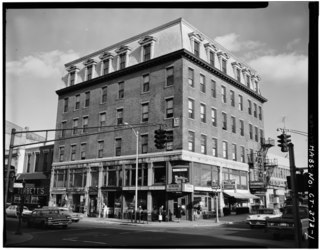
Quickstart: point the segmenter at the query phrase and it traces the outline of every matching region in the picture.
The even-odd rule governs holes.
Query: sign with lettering
[[[192,193],[194,189],[194,186],[191,184],[187,183],[183,183],[182,188],[182,192],[191,192]]]
[[[13,186],[15,188],[23,188],[23,183],[14,183]]]
[[[181,192],[182,188],[181,190],[181,184],[168,184],[166,188],[167,192]]]
[[[235,189],[235,180],[224,180],[223,183],[223,188],[226,189]]]

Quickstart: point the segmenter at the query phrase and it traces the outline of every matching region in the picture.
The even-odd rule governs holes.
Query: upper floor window
[[[143,57],[144,61],[147,61],[151,59],[151,43],[144,45],[143,48]]]
[[[222,121],[222,128],[223,130],[227,130],[227,114],[226,113],[222,113],[223,120]]]
[[[245,149],[242,145],[240,148],[240,161],[243,163],[245,163]]]
[[[167,99],[166,100],[166,118],[172,118],[174,117],[173,110],[173,98],[169,98]]]
[[[217,139],[216,138],[212,138],[212,155],[216,157],[218,156],[218,152]]]
[[[149,116],[149,103],[146,103],[142,104],[142,122],[148,122]]]
[[[172,86],[174,83],[174,72],[173,67],[170,67],[166,69],[166,86]]]
[[[240,94],[238,98],[239,98],[239,106],[238,107],[241,112],[243,109],[243,98]]]
[[[252,124],[249,124],[249,134],[251,141],[253,138],[253,128]]]
[[[31,162],[31,154],[28,154],[27,157],[27,171],[25,172],[29,173],[30,172]]]
[[[223,141],[222,144],[223,158],[228,159],[228,143],[225,141]]]
[[[73,127],[72,125],[73,129],[73,135],[79,134],[78,133],[78,127],[79,123],[78,125],[78,119],[74,119],[73,122]]]
[[[119,99],[123,99],[124,97],[124,82],[119,82],[118,85],[118,97]]]
[[[227,73],[227,61],[226,60],[222,58],[222,62],[221,60],[222,66],[222,72]]]
[[[248,100],[248,114],[250,114],[251,116],[252,112],[252,104],[251,100]]]
[[[225,86],[221,86],[221,92],[222,102],[225,103],[226,103],[226,87]]]
[[[138,42],[141,46],[141,61],[144,62],[149,60],[153,58],[153,55],[154,45],[156,41],[156,38],[151,36],[147,36],[149,35],[142,37]]]
[[[205,76],[201,74],[200,75],[200,91],[204,93],[206,92],[206,87]]]
[[[206,123],[206,105],[202,104],[200,104],[200,116],[201,122]]]
[[[69,75],[70,79],[70,86],[74,85],[75,83],[75,78],[76,72],[74,71],[72,72],[70,72],[70,77]]]
[[[192,119],[194,119],[194,100],[190,99],[188,99],[188,117]]]
[[[217,113],[216,109],[212,108],[211,111],[211,118],[212,124],[213,126],[217,126]]]
[[[85,106],[83,107],[89,107],[90,101],[90,92],[86,92],[85,95]]]
[[[64,101],[64,107],[63,112],[68,112],[68,110],[69,98],[65,98]]]
[[[240,135],[243,136],[244,136],[244,121],[242,120],[240,120]]]
[[[117,114],[116,115],[117,121],[117,125],[122,125],[123,123],[123,109],[121,108],[119,109],[117,109]]]
[[[188,150],[194,152],[195,150],[195,133],[193,131],[189,131],[188,134]]]
[[[106,112],[103,112],[99,114],[99,126],[102,127],[106,125]]]
[[[194,52],[195,56],[199,57],[200,55],[200,43],[198,41],[194,40]]]
[[[260,130],[260,141],[263,142],[264,140],[264,132],[261,128]]]
[[[109,70],[110,59],[107,59],[103,60],[103,74],[105,75],[109,73],[110,69]]]
[[[82,143],[80,147],[80,156],[81,160],[86,159],[86,143]]]
[[[250,88],[250,76],[248,75],[246,75],[246,83],[248,88]]]
[[[76,145],[71,145],[71,158],[70,156],[72,162],[73,161],[76,159]]]
[[[240,70],[239,68],[236,68],[236,75],[237,81],[241,82],[239,81],[241,81],[241,77]]]
[[[102,158],[103,157],[104,145],[104,141],[102,140],[100,141],[98,141],[98,158]]]
[[[210,50],[209,55],[209,59],[210,65],[214,67],[215,65],[215,59],[214,52]]]
[[[92,79],[93,69],[93,65],[88,65],[87,68],[87,80],[91,80]]]
[[[232,125],[231,123],[232,127],[232,132],[235,133],[236,133],[236,118],[235,117],[231,117],[231,121]]]
[[[194,87],[194,70],[190,68],[188,68],[188,80],[189,86]]]
[[[235,95],[234,91],[230,90],[230,96],[231,106],[233,106],[234,108],[235,104]]]
[[[75,101],[75,110],[78,110],[80,107],[80,94],[78,94],[77,96],[76,94]]]
[[[149,92],[150,88],[150,79],[149,74],[145,74],[147,75],[143,75],[142,79],[143,78],[142,88],[142,92]]]
[[[64,122],[61,122],[61,130],[62,128],[61,133],[61,138],[64,138],[66,134],[66,129],[65,131],[66,127],[66,123],[67,125],[66,121],[62,121]]]
[[[101,103],[106,103],[107,101],[107,90],[108,90],[107,86],[106,86],[102,88]]]
[[[141,151],[142,155],[144,153],[148,153],[148,136],[147,134],[145,135],[141,135]]]
[[[207,152],[207,136],[203,135],[201,135],[200,142],[201,147],[200,150],[202,154],[206,154]]]
[[[86,117],[83,117],[83,125],[82,123],[83,129],[83,133],[87,133],[88,131],[87,132],[88,126],[88,116],[84,116]]]
[[[259,108],[259,120],[262,120],[262,109],[260,105]]]
[[[59,160],[60,162],[64,161],[65,149],[65,147],[64,146],[60,146],[59,149]]]
[[[257,117],[257,105],[258,104],[254,103],[254,117]]]
[[[119,68],[120,70],[125,68],[126,66],[126,53],[123,53],[119,55],[119,60],[120,60],[119,64]]]
[[[211,96],[215,98],[216,98],[216,82],[213,80],[211,80]]]
[[[258,127],[255,127],[255,141],[258,142],[259,140]]]
[[[232,160],[236,161],[237,159],[237,149],[236,144],[232,144]]]
[[[120,156],[121,155],[121,151],[122,139],[120,138],[116,138],[115,141],[115,154],[116,156]]]

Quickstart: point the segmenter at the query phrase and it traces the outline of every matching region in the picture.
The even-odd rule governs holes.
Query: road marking
[[[70,238],[66,238],[61,240],[67,241],[80,242],[88,243],[101,244],[108,245],[108,243],[104,242],[89,241],[84,241],[76,239],[79,237],[74,237]]]

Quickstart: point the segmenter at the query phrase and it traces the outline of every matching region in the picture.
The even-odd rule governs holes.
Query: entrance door
[[[182,209],[181,215],[181,219],[184,220],[188,219],[187,218],[187,205],[188,201],[187,196],[181,196],[183,197],[178,197],[174,198],[173,202],[174,206],[174,213],[175,215],[178,208],[178,205],[180,205]]]

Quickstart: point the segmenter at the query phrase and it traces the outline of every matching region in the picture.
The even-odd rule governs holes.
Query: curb
[[[12,232],[7,232],[7,237],[6,241],[3,242],[3,246],[5,247],[14,246],[21,243],[32,240],[34,238],[33,235],[32,235],[28,233],[23,233],[20,235],[16,235],[15,232],[10,231]]]

